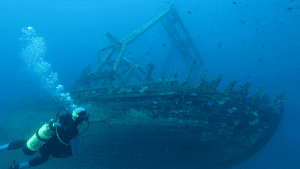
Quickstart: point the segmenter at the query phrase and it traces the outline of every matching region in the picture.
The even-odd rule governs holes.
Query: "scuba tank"
[[[61,124],[59,122],[59,114],[63,109],[58,112],[58,113],[55,120],[51,119],[48,123],[44,124],[41,128],[39,128],[37,132],[27,141],[26,146],[23,147],[23,152],[27,155],[32,155],[36,152],[48,141],[49,141],[56,133],[58,138],[63,144],[68,145],[70,145],[65,143],[60,139],[57,130],[58,127],[61,127]],[[88,126],[86,130],[83,132],[77,135],[77,136],[82,134],[87,131],[87,130],[89,127],[88,117],[84,117],[84,121],[88,122]],[[79,117],[77,113],[74,111],[73,110],[72,117],[77,118]],[[65,109],[64,111],[65,111],[68,113]]]
[[[48,123],[44,124],[41,128],[39,128],[37,132],[33,134],[33,136],[27,141],[26,146],[27,147],[23,147],[23,152],[28,155],[32,155],[33,154],[37,151],[49,140],[50,140],[55,133],[55,128],[58,128],[56,127],[61,125],[58,123],[54,123],[53,119],[51,119]]]

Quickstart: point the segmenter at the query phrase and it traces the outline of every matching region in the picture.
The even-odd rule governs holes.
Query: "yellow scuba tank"
[[[27,141],[26,146],[23,147],[23,152],[28,155],[32,155],[33,154],[41,148],[46,142],[52,138],[55,134],[56,133],[58,138],[63,144],[68,145],[70,145],[65,143],[60,139],[60,138],[57,131],[57,126],[61,127],[61,125],[59,122],[59,113],[61,110],[58,113],[56,118],[57,122],[54,122],[53,118],[52,120],[51,118],[50,122],[45,124]],[[83,108],[78,108],[78,110],[79,114],[76,111],[73,111],[72,114],[73,120],[76,121],[77,117],[79,120],[79,117],[81,121],[86,120],[84,121],[88,122],[88,125],[87,129],[83,132],[78,135],[80,135],[86,131],[89,127],[89,123],[88,121],[89,115]],[[65,111],[68,113],[65,109],[64,111]],[[82,117],[78,115],[82,115]]]
[[[31,150],[32,151],[38,151],[48,140],[52,138],[52,137],[55,133],[55,130],[51,130],[50,127],[50,125],[53,125],[53,119],[51,119],[49,123],[44,124],[27,142],[26,144],[27,148]]]

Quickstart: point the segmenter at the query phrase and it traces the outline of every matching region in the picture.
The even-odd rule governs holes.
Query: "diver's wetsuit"
[[[75,124],[71,114],[68,114],[60,116],[59,121],[59,122],[62,126],[57,128],[57,129],[59,136],[59,138],[65,143],[70,145],[65,145],[59,140],[55,130],[55,135],[41,147],[39,151],[40,151],[41,157],[38,157],[33,159],[28,162],[30,166],[37,166],[49,160],[49,156],[52,155],[53,157],[60,158],[65,158],[69,156],[72,156],[79,147],[75,146],[79,146],[78,141],[78,137],[79,131],[77,127],[78,126],[73,124]],[[28,149],[26,146],[27,141],[25,140],[21,140],[10,143],[7,149],[10,150],[16,149],[23,148],[23,152],[28,155],[31,155],[27,153],[26,152],[26,148]]]

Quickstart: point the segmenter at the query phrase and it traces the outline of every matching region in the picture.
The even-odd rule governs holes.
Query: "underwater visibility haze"
[[[300,136],[299,108],[300,82],[300,0],[283,1],[277,0],[252,1],[242,0],[178,0],[174,1],[162,0],[123,0],[99,1],[94,0],[78,1],[69,0],[39,1],[0,0],[0,47],[0,103],[2,111],[0,113],[0,146],[18,139],[28,139],[43,124],[54,118],[61,109],[71,113],[78,107],[83,107],[91,112],[91,127],[80,138],[81,147],[79,153],[68,159],[53,159],[35,168],[146,168],[219,168],[245,169],[260,168],[269,169],[280,168],[293,169],[299,168]],[[8,153],[0,151],[0,168],[9,168],[13,160],[21,163],[32,158],[24,155],[19,151]],[[236,109],[245,111],[247,115],[235,114]],[[228,136],[214,136],[215,133],[222,134],[231,132]],[[244,140],[239,134],[245,134],[249,140]],[[217,153],[221,157],[213,157]]]

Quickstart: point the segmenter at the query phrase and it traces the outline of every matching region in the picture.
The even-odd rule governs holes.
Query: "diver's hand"
[[[52,121],[51,121],[49,125],[50,126],[50,130],[55,131],[56,127],[61,127],[61,124],[60,123],[56,123]]]
[[[15,165],[13,165],[8,169],[19,169],[19,164]]]
[[[61,127],[61,124],[59,123],[53,123],[53,127],[57,127],[55,126]]]

